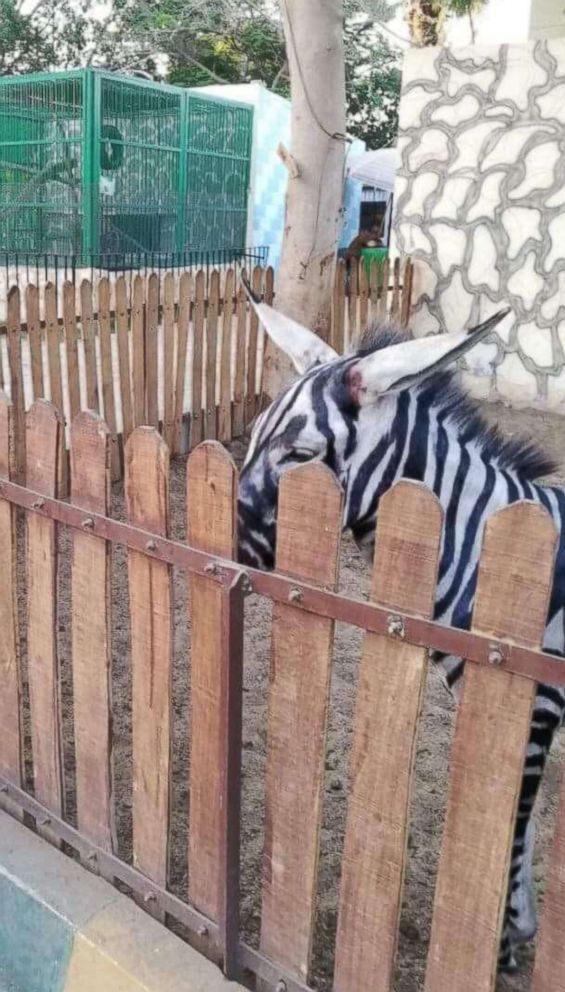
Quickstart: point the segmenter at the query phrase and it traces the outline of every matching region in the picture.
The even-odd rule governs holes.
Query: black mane
[[[486,458],[496,460],[501,467],[513,470],[523,479],[533,481],[556,472],[558,467],[554,460],[535,443],[525,438],[506,439],[496,426],[489,426],[480,412],[480,404],[467,395],[458,383],[455,370],[437,373],[418,388],[421,400],[438,409],[447,410],[451,421],[468,437],[474,437],[482,446]],[[353,354],[363,357],[396,343],[410,339],[411,335],[394,326],[383,324],[369,326],[354,345]]]

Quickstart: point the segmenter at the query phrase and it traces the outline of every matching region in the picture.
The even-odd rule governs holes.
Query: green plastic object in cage
[[[89,265],[92,258],[106,253],[133,257],[140,254],[239,249],[245,247],[252,138],[252,107],[140,79],[89,69],[66,72],[0,78],[0,251],[71,255]]]

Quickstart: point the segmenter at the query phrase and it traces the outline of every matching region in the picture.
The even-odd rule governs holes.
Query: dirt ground
[[[453,702],[434,671],[430,672],[417,754],[409,849],[409,861],[398,955],[396,992],[414,992],[422,986],[446,791],[447,773],[454,712]],[[361,636],[355,629],[339,625],[336,634],[327,755],[313,982],[321,990],[330,989],[341,855],[348,788],[348,763]],[[256,944],[259,932],[261,863],[263,836],[266,700],[269,647],[270,609],[268,602],[252,596],[246,603],[246,625],[243,746],[244,778],[242,849],[242,919],[246,939]],[[174,575],[175,642],[174,689],[173,805],[170,876],[172,889],[182,896],[187,896],[187,865],[186,860],[189,751],[188,703],[190,678],[189,652],[190,632],[186,613],[184,576]],[[129,616],[124,549],[116,548],[113,561],[113,675],[115,710],[114,788],[119,799],[117,817],[121,856],[130,859],[131,850],[131,687],[129,663]],[[59,614],[59,645],[63,680],[65,761],[67,792],[67,816],[74,818],[70,650],[69,535],[60,534],[61,574]],[[485,411],[507,433],[527,434],[546,447],[560,464],[559,478],[565,480],[565,419],[537,412],[514,412],[498,405]],[[559,763],[564,744],[560,740],[550,761],[538,808],[539,838],[535,874],[539,895],[543,895],[544,862],[556,803]],[[350,539],[344,538],[340,585],[343,592],[360,597],[368,588],[369,572]],[[172,537],[185,539],[185,468],[181,462],[173,464],[171,487]],[[527,992],[533,955],[530,948],[523,949],[518,976],[500,981],[499,988],[513,992]],[[123,515],[122,485],[114,486],[112,515]],[[240,443],[231,446],[235,460],[240,464],[245,447]]]

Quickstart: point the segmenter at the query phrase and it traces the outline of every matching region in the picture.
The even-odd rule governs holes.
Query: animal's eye
[[[302,448],[295,448],[289,452],[280,460],[280,464],[295,462],[307,462],[315,457],[315,453],[312,449]]]

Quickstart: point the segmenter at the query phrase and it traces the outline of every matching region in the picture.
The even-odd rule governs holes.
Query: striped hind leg
[[[535,836],[533,810],[552,740],[563,719],[565,695],[561,690],[546,686],[539,686],[535,702],[519,802],[512,852],[508,892],[499,963],[501,970],[512,971],[516,967],[515,952],[517,945],[531,940],[535,935],[537,928],[532,870]]]

